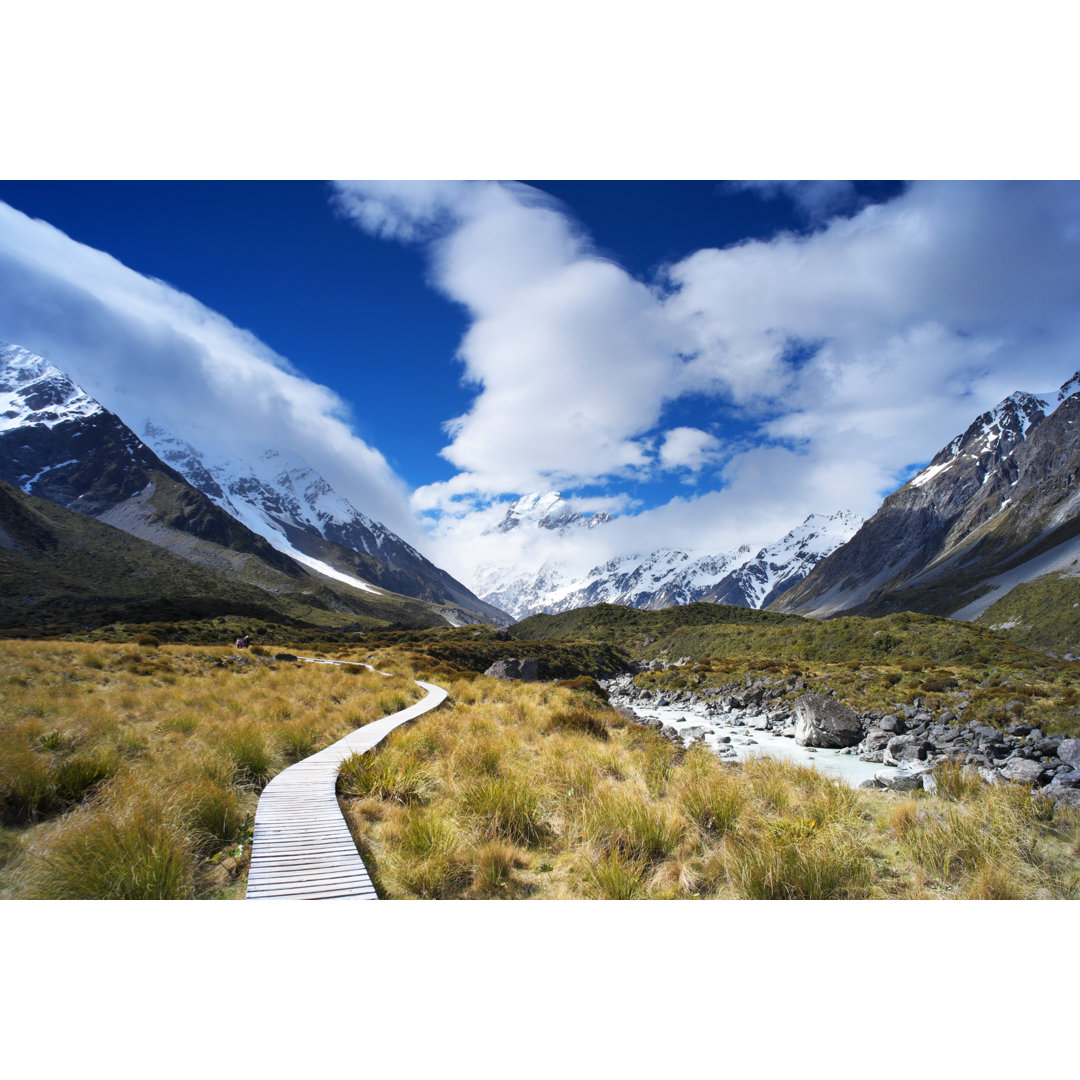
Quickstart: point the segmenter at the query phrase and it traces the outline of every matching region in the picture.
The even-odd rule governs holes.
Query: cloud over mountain
[[[209,445],[236,450],[287,445],[310,461],[349,499],[411,540],[419,534],[403,484],[380,453],[350,430],[348,405],[333,391],[306,378],[252,334],[168,284],[136,273],[108,254],[76,242],[57,229],[0,203],[0,334],[50,358],[110,408],[138,427],[150,416]]]
[[[643,282],[599,254],[566,208],[524,185],[487,183],[411,186],[340,184],[340,203],[365,230],[425,244],[433,286],[468,310],[473,320],[459,348],[466,380],[476,388],[470,409],[447,424],[446,458],[460,471],[451,479],[419,489],[414,506],[444,512],[443,535],[472,536],[464,518],[496,496],[555,487],[567,490],[690,470],[692,479],[707,461],[723,464],[719,475],[703,476],[696,494],[640,515],[636,529],[661,532],[692,516],[703,543],[720,550],[737,539],[766,540],[812,512],[847,506],[866,514],[973,411],[1019,387],[1054,386],[1074,367],[1080,317],[1075,285],[1080,261],[1080,188],[1064,183],[916,183],[886,204],[852,205],[850,185],[783,185],[761,189],[763,196],[796,198],[817,223],[811,231],[696,252]],[[666,421],[670,407],[692,394],[713,400],[716,419],[709,430]],[[460,529],[444,519],[455,514],[463,520]]]

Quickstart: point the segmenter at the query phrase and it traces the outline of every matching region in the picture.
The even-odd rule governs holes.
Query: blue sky
[[[605,509],[622,516],[617,527],[594,530],[578,555],[584,565],[636,547],[673,546],[713,552],[775,540],[809,513],[851,508],[864,515],[981,411],[1015,389],[1051,390],[1078,366],[1080,188],[1073,184],[765,182],[275,183],[0,182],[0,336],[46,354],[132,422],[155,415],[202,443],[290,443],[361,509],[392,526],[466,581],[475,561],[538,561],[554,552],[498,546],[484,531],[516,494],[554,487],[577,499],[583,512]]]
[[[374,238],[350,226],[331,206],[331,184],[314,182],[0,182],[0,199],[26,214],[49,222],[77,241],[109,253],[136,272],[165,281],[248,330],[310,378],[332,388],[353,405],[352,422],[359,436],[379,448],[412,488],[451,478],[455,469],[438,454],[446,443],[443,422],[466,411],[471,397],[453,357],[469,322],[461,306],[438,295],[427,285],[422,252]],[[643,281],[652,279],[659,268],[704,247],[728,245],[809,227],[808,217],[791,198],[768,198],[713,182],[570,182],[533,182],[559,200],[590,234],[598,252]],[[669,405],[664,419],[684,426],[710,422],[716,405],[693,395]],[[643,482],[627,478],[622,483],[651,505],[679,493],[685,485],[672,476]],[[865,199],[895,193],[898,185],[859,185]],[[405,402],[414,422],[406,433],[391,403]]]

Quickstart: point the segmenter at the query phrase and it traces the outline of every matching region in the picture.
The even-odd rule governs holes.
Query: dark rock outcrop
[[[796,721],[795,739],[798,744],[813,747],[840,748],[857,745],[863,738],[863,726],[854,710],[831,699],[818,694],[804,694],[794,701],[794,710]]]

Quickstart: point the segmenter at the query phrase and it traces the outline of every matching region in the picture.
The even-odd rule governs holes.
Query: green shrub
[[[184,823],[193,836],[195,844],[200,851],[208,853],[239,843],[246,834],[246,817],[239,795],[233,787],[226,787],[209,780],[203,780],[187,795],[189,805],[183,815]]]
[[[48,758],[24,746],[8,745],[0,757],[0,820],[5,824],[26,824],[50,813],[57,805],[54,774]]]
[[[253,785],[258,790],[262,789],[276,770],[276,758],[273,749],[264,736],[254,727],[243,727],[229,732],[221,738],[219,745],[233,765],[239,782]]]
[[[583,875],[586,893],[594,898],[614,900],[630,900],[640,895],[642,890],[642,878],[647,865],[645,860],[630,858],[616,847],[586,861]]]

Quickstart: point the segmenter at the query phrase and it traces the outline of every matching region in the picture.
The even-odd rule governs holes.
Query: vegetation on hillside
[[[1080,577],[1053,573],[1015,587],[992,605],[975,621],[978,625],[993,629],[1008,640],[1035,649],[1049,650],[1061,655],[1067,652],[1080,653]]]
[[[887,710],[920,702],[939,712],[958,711],[963,703],[964,717],[1004,728],[1023,720],[1049,733],[1080,735],[1080,676],[1074,664],[1024,646],[982,626],[908,612],[877,619],[853,616],[822,621],[753,611],[747,619],[738,608],[722,609],[708,623],[707,612],[695,612],[688,623],[680,623],[681,607],[645,613],[604,605],[556,616],[538,616],[517,625],[511,632],[533,634],[566,627],[581,636],[617,643],[637,661],[687,662],[639,674],[636,683],[657,690],[700,690],[765,678],[790,680],[792,697],[806,689],[829,692],[858,710]]]
[[[5,587],[0,593],[0,636],[37,636],[73,634],[119,622],[184,622],[231,615],[314,628],[339,629],[358,626],[437,626],[444,621],[429,604],[400,595],[369,593],[302,571],[299,577],[290,576],[248,554],[234,552],[192,539],[199,559],[191,561],[98,520],[26,494],[0,480],[0,575]]]

